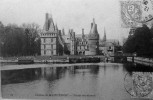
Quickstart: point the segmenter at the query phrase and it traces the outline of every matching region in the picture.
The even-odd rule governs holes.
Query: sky
[[[58,28],[60,29],[64,28],[66,33],[68,32],[68,29],[72,28],[76,33],[77,34],[81,34],[82,28],[84,28],[85,34],[89,34],[89,33],[93,19],[94,18],[97,25],[98,31],[100,35],[100,38],[102,38],[104,34],[104,27],[106,31],[106,35],[108,39],[117,39],[122,40],[123,37],[127,37],[128,35],[129,29],[122,28],[120,24],[120,5],[119,0],[0,0],[0,21],[5,25],[9,24],[10,23],[14,24],[21,25],[24,23],[34,23],[32,22],[39,24],[41,28],[43,27],[45,20],[45,13],[51,13],[55,24],[57,24]]]

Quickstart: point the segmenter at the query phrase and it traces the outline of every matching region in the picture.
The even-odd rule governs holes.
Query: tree
[[[0,56],[21,56],[40,54],[40,38],[38,34],[39,32],[39,25],[33,23],[31,24],[25,24],[25,26],[20,27],[15,24],[9,24],[6,26],[4,26],[0,21]]]
[[[135,45],[134,40],[134,36],[129,35],[129,36],[123,46],[123,52],[127,53],[131,53],[135,52]]]
[[[2,56],[4,52],[3,46],[4,48],[4,42],[5,38],[3,37],[5,37],[4,30],[4,26],[2,22],[0,22],[0,56]]]
[[[136,51],[139,56],[145,56],[149,57],[151,53],[151,43],[152,37],[150,29],[145,25],[142,26],[144,27],[136,29],[134,36],[135,40],[136,47]]]
[[[22,33],[24,33],[23,29],[17,26],[11,25],[12,26],[8,25],[10,26],[6,26],[4,32],[5,32],[5,36],[4,39],[5,37],[4,46],[5,52],[5,56],[19,56],[23,54],[22,49],[23,44],[24,46],[24,41],[23,37],[24,39],[24,34]]]
[[[132,53],[136,52],[138,56],[143,56],[150,57],[152,54],[152,47],[151,49],[152,44],[151,39],[152,41],[152,35],[150,29],[145,25],[142,26],[144,27],[137,28],[134,33],[133,35],[129,35],[128,39],[127,40],[123,46],[123,52],[128,53]]]
[[[35,54],[40,55],[40,42],[39,31],[40,33],[39,25],[34,23],[30,24],[23,24],[22,27],[24,28],[26,37],[26,49],[27,55],[37,55]]]

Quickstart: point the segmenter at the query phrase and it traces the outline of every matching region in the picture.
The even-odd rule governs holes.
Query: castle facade
[[[53,18],[49,16],[48,12],[46,15],[46,18],[43,30],[40,34],[41,40],[41,55],[44,56],[64,55],[98,55],[99,53],[99,34],[97,28],[97,23],[96,25],[94,18],[93,21],[91,24],[91,28],[89,33],[87,34],[84,33],[84,29],[82,29],[82,34],[76,34],[71,28],[68,33],[69,34],[65,34],[65,32],[63,28],[62,31],[58,29],[57,25],[54,25]]]
[[[48,15],[50,14],[46,13],[46,18],[44,26],[42,32],[40,33],[41,41],[41,55],[44,56],[60,55],[64,54],[63,53],[62,51],[61,53],[61,49],[63,52],[63,41],[61,39],[61,31],[59,30],[58,29],[57,25],[54,25],[54,23],[52,17]]]

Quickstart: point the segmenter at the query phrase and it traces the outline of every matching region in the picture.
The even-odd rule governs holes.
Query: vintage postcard
[[[0,99],[5,100],[59,100],[136,100],[149,100],[153,99],[153,0],[0,0]]]

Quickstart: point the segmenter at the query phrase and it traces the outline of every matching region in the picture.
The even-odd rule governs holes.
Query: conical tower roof
[[[93,17],[93,22],[91,24],[91,28],[90,32],[88,36],[88,40],[89,39],[99,40],[99,35],[97,29],[97,24],[95,24],[95,19]]]
[[[54,32],[55,30],[55,28],[53,20],[52,15],[51,16],[49,19],[49,30],[50,32]]]
[[[95,24],[95,19],[93,17],[93,23],[91,23],[91,27],[90,34],[98,34],[97,28],[97,24]]]
[[[45,20],[45,23],[43,28],[43,30],[45,30],[45,31],[55,32],[56,29],[58,29],[57,26],[55,27],[53,20],[52,15],[49,15],[48,13],[46,13],[46,20]],[[55,28],[56,28],[56,29]]]

